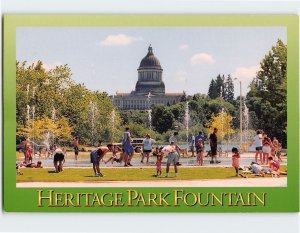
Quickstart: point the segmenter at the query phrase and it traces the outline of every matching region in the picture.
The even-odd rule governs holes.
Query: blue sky
[[[197,93],[207,93],[210,80],[220,74],[230,75],[242,81],[244,95],[250,82],[258,71],[260,62],[280,37],[286,44],[286,27],[154,27],[67,27],[46,27],[42,28],[34,27],[23,27],[17,29],[17,60],[22,61],[26,60],[30,63],[42,60],[46,69],[50,69],[57,65],[68,64],[72,71],[75,82],[85,84],[89,89],[103,91],[113,94],[117,92],[129,92],[134,89],[137,78],[137,69],[142,58],[147,54],[148,46],[152,45],[154,54],[160,61],[163,70],[163,78],[166,88],[166,92],[180,92],[185,91],[191,95]],[[239,83],[235,80],[235,96],[239,95]]]

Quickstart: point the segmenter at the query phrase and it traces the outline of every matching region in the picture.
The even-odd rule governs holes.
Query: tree
[[[53,142],[58,141],[62,142],[66,142],[72,139],[73,126],[70,126],[68,118],[64,117],[61,118],[54,121],[55,120],[48,118],[50,117],[45,116],[44,118],[36,119],[31,119],[28,121],[28,125],[25,127],[20,126],[17,130],[17,135],[27,137],[25,138],[30,138],[35,141],[42,142],[43,142],[48,139],[46,138],[53,140]]]
[[[223,141],[223,139],[224,137],[229,136],[235,133],[235,131],[232,127],[232,125],[233,117],[225,111],[221,112],[220,112],[216,115],[217,116],[213,115],[209,124],[209,132],[212,133],[214,128],[217,128],[218,130],[218,134]]]
[[[224,99],[232,104],[234,103],[234,86],[233,81],[230,75],[228,75],[226,80],[224,84]]]
[[[69,123],[73,130],[72,135],[80,137],[81,142],[92,144],[100,139],[110,141],[113,135],[119,135],[118,130],[121,124],[119,113],[114,107],[110,97],[104,92],[94,92],[87,89],[84,84],[76,84],[72,79],[72,74],[70,68],[66,65],[57,66],[50,70],[44,70],[42,61],[38,61],[37,63],[29,65],[25,62],[21,63],[17,61],[16,66],[16,74],[17,120],[18,128],[27,128],[30,119],[43,119],[47,117],[52,120],[56,121],[62,119],[67,118]],[[97,114],[91,113],[91,103],[94,103]],[[65,140],[64,136],[56,138],[60,140]],[[115,111],[114,120],[112,118],[112,111]]]
[[[168,130],[173,128],[174,117],[171,111],[164,106],[162,105],[155,105],[152,109],[152,124],[154,128],[157,132],[162,133],[167,132]]]
[[[219,95],[218,93],[216,81],[213,79],[212,78],[210,85],[209,84],[208,96],[212,99],[214,99],[218,97]]]
[[[249,107],[249,111],[254,112],[257,120],[257,127],[263,129],[270,136],[277,135],[284,145],[286,145],[287,109],[287,77],[286,73],[287,63],[287,46],[279,39],[276,44],[265,56],[260,65],[260,71],[256,74],[256,79],[252,81],[250,90],[247,95],[247,104]]]

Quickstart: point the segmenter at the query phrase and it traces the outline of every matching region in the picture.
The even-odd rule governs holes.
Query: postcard
[[[4,207],[8,212],[299,212],[299,18],[295,15],[89,15],[13,15],[6,14],[4,20]]]

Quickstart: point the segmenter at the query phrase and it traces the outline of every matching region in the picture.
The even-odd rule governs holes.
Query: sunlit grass
[[[179,176],[174,179],[174,170],[171,166],[170,173],[170,178],[159,177],[153,176],[156,174],[156,170],[153,166],[153,168],[101,168],[101,172],[106,176],[102,177],[95,177],[92,168],[65,168],[63,172],[59,173],[55,173],[53,168],[44,168],[40,169],[30,168],[22,168],[21,171],[24,175],[17,175],[17,182],[84,182],[119,181],[149,181],[174,180],[172,179],[181,180],[213,179],[222,179],[235,178],[235,172],[233,168],[219,167],[195,167],[191,168],[183,167],[179,167]],[[286,167],[282,165],[282,170],[286,170]],[[165,175],[165,167],[162,174]],[[249,177],[257,177],[253,175],[249,175]]]

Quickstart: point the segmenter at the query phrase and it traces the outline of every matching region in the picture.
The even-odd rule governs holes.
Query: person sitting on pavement
[[[281,171],[280,168],[280,164],[279,162],[274,160],[272,156],[270,156],[269,158],[268,156],[269,165],[272,170],[273,171],[278,173],[278,175],[283,174],[283,175],[287,175],[287,172]]]

